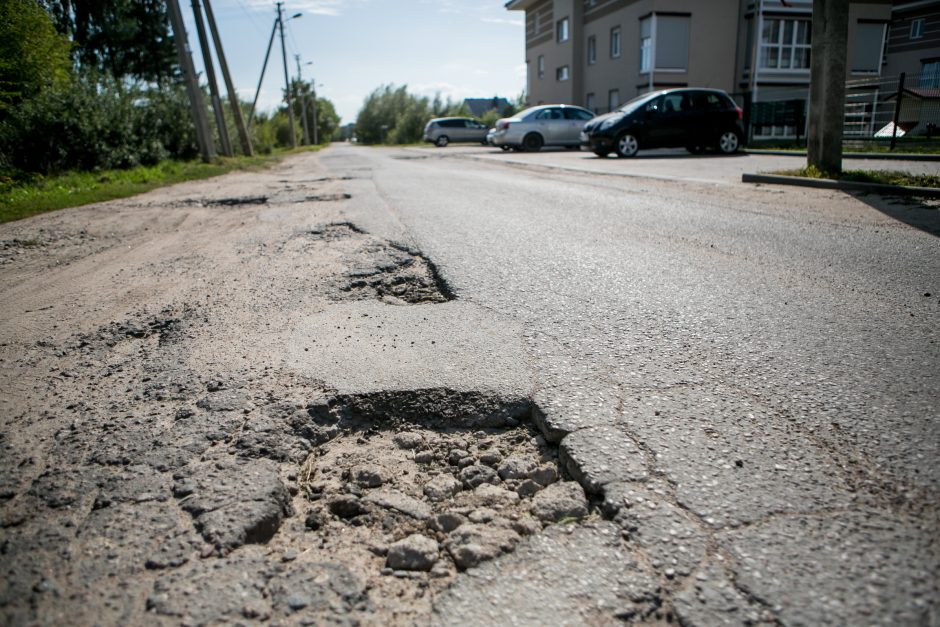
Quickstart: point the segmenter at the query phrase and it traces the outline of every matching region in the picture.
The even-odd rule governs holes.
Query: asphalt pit
[[[305,531],[299,552],[343,557],[341,562],[365,583],[375,607],[392,609],[398,618],[410,612],[423,615],[429,608],[428,596],[447,588],[457,574],[511,553],[529,537],[553,522],[572,522],[588,515],[587,502],[579,485],[561,478],[556,447],[545,441],[531,421],[531,401],[439,389],[335,397],[326,403],[308,406],[307,435],[315,445],[299,471],[294,506]]]
[[[260,205],[268,203],[268,196],[242,196],[238,197],[208,198],[190,198],[174,202],[172,206],[192,206],[215,207],[231,207],[247,205]]]
[[[351,194],[347,193],[332,193],[328,194],[307,195],[301,202],[309,201],[312,202],[333,202],[337,201],[348,200],[352,198]]]
[[[435,265],[423,254],[405,246],[372,236],[350,223],[343,222],[321,225],[307,233],[306,237],[312,240],[327,242],[342,249],[339,259],[341,267],[349,268],[330,282],[328,296],[337,301],[380,300],[389,304],[430,304],[447,302],[454,299],[454,293],[440,275]]]

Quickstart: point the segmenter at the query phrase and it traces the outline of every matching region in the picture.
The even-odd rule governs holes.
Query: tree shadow
[[[940,237],[940,199],[929,199],[907,196],[885,195],[867,192],[853,192],[852,196],[860,201],[893,219],[930,234],[936,237]]]

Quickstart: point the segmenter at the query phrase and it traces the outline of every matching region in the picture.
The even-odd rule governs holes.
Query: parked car
[[[434,118],[425,125],[423,140],[432,143],[439,147],[445,147],[452,142],[471,142],[486,143],[487,127],[473,119],[461,117]]]
[[[584,124],[595,116],[589,110],[569,105],[541,105],[526,109],[511,117],[498,120],[493,138],[494,145],[501,147],[534,152],[539,150],[544,146],[565,146],[575,148],[581,145],[580,134]]]
[[[619,157],[633,157],[641,148],[684,147],[694,154],[713,148],[725,154],[735,153],[744,143],[743,112],[723,90],[683,88],[654,92],[637,97],[613,112],[595,118],[585,125],[581,138],[582,144],[599,156],[605,157],[615,151]]]

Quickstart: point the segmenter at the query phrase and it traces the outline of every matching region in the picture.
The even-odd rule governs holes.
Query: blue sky
[[[305,80],[315,77],[319,95],[331,99],[345,123],[353,122],[367,94],[382,84],[408,85],[411,92],[431,96],[438,92],[453,99],[500,96],[514,99],[525,87],[523,13],[506,11],[503,0],[295,0],[285,2],[285,17],[300,12],[303,16],[285,23],[289,73],[294,77],[298,71],[294,55],[301,55],[302,70]],[[276,13],[274,0],[211,0],[229,64],[240,97],[250,101],[253,97]],[[270,110],[278,104],[284,82],[279,41],[276,37],[258,104],[260,110]],[[179,2],[186,16],[189,41],[197,67],[202,72],[202,61],[189,1]]]

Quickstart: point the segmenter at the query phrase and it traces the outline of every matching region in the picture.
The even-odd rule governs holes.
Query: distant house
[[[507,99],[503,98],[494,97],[492,98],[466,98],[463,103],[474,117],[480,117],[489,111],[495,109],[501,115],[510,105]]]

